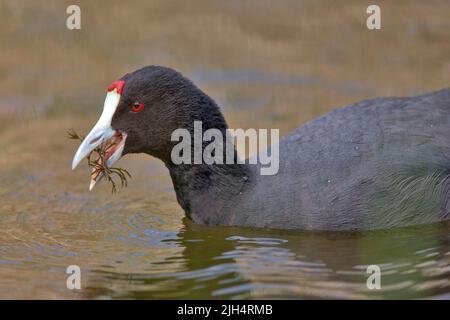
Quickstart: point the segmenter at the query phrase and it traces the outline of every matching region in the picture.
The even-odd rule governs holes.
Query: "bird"
[[[246,162],[201,164],[174,163],[171,154],[176,142],[171,139],[172,132],[181,127],[193,133],[194,121],[201,121],[204,130],[215,129],[226,135],[228,125],[218,105],[194,83],[174,69],[161,66],[146,66],[123,76],[109,85],[102,113],[99,120],[78,148],[72,163],[72,170],[93,150],[102,143],[111,147],[105,157],[106,166],[111,166],[126,154],[143,153],[160,159],[168,169],[179,204],[189,219],[198,224],[288,230],[351,231],[385,229],[441,222],[450,218],[450,88],[414,96],[373,98],[335,109],[306,123],[285,136],[278,142],[279,154],[279,171],[273,175],[260,175],[260,164],[250,164]],[[235,160],[238,156],[235,148],[227,144],[224,152],[231,152]],[[91,190],[97,181],[94,176],[91,181]]]

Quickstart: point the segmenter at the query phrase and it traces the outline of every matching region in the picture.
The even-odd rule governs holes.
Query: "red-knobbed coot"
[[[185,128],[192,132],[194,121],[202,121],[204,131],[214,127],[226,135],[227,123],[215,102],[181,74],[169,68],[156,66],[149,66],[127,74],[109,87],[103,112],[98,122],[80,146],[73,160],[73,168],[103,141],[112,145],[107,155],[108,167],[126,153],[146,153],[162,160],[170,172],[179,204],[194,222],[208,224],[290,229],[333,230],[354,230],[387,228],[441,221],[450,218],[450,89],[413,97],[379,98],[364,101],[332,111],[300,127],[282,139],[279,144],[279,172],[275,175],[260,175],[259,165],[241,164],[173,164],[170,153],[177,142],[170,140],[174,129]]]

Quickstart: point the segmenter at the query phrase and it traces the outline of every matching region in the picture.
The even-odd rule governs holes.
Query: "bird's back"
[[[233,217],[233,224],[263,227],[328,230],[374,229],[433,222],[450,218],[450,88],[440,91],[415,97],[393,98],[380,98],[368,100],[333,111],[300,127],[281,140],[279,146],[280,168],[276,176],[260,176],[255,172],[254,180],[237,205]]]

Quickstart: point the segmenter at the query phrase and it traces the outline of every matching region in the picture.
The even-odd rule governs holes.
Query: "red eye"
[[[136,102],[135,102],[132,107],[132,111],[135,113],[137,113],[143,110],[143,106],[144,107],[142,103]]]

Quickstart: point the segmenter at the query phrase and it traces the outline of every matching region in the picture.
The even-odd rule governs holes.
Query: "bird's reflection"
[[[444,281],[449,277],[445,271],[449,264],[449,257],[448,253],[450,241],[449,232],[450,224],[442,223],[428,226],[385,231],[377,231],[361,233],[347,232],[310,232],[263,230],[223,227],[211,227],[194,224],[184,218],[183,226],[176,236],[160,240],[175,245],[181,249],[177,255],[166,258],[164,262],[167,272],[133,274],[133,281],[121,286],[121,297],[134,298],[192,298],[312,298],[317,297],[362,298],[373,297],[388,298],[402,296],[402,292],[410,292],[411,297],[418,296],[421,287],[428,294],[437,295],[445,291]],[[366,266],[375,264],[379,265],[384,273],[382,291],[372,292],[366,288]],[[91,296],[110,294],[103,290],[107,280],[111,283],[123,281],[124,275],[110,272],[106,278],[103,273],[103,278],[91,292]],[[432,279],[442,280],[441,286],[432,286],[427,282]]]

